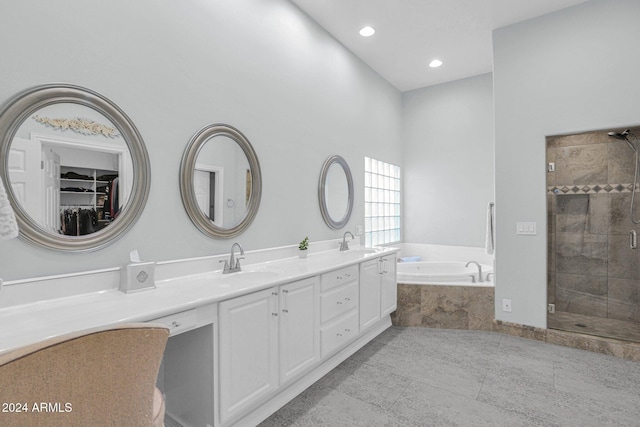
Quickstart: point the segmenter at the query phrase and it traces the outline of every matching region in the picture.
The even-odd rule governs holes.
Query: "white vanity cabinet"
[[[236,414],[248,409],[252,404],[276,389],[278,385],[278,332],[277,291],[275,287],[221,302],[219,306],[219,403],[220,419],[223,423]]]
[[[318,298],[317,277],[298,281],[224,301],[219,304],[219,402],[220,420],[223,424],[238,414],[250,409],[283,384],[314,366],[320,357],[318,332]]]
[[[381,317],[381,285],[380,280],[381,264],[381,259],[374,259],[360,264],[360,279],[359,298],[360,302],[359,321],[359,325],[361,330],[365,329],[379,321]]]
[[[365,329],[379,321],[384,316],[389,314],[395,310],[397,305],[396,256],[390,255],[365,262],[360,265],[360,309],[359,318],[361,330]]]
[[[323,274],[320,279],[321,287],[320,307],[321,315],[321,327],[320,331],[322,355],[324,357],[351,341],[358,335],[358,296],[359,274],[358,266],[354,265],[338,270]]]
[[[280,314],[279,318],[280,354],[280,383],[283,384],[298,376],[316,364],[320,358],[320,343],[318,331],[319,319],[317,278],[315,277],[280,286],[279,291],[279,306]]]
[[[395,255],[390,255],[381,258],[379,266],[380,267],[381,295],[381,315],[384,316],[392,313],[397,307],[397,282],[396,269],[397,263]]]

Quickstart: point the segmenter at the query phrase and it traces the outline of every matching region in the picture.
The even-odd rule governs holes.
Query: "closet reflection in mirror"
[[[249,163],[245,154],[241,147],[232,139],[223,134],[219,134],[207,140],[200,150],[197,156],[193,178],[193,186],[197,203],[201,211],[217,226],[223,228],[231,228],[243,220],[247,214],[247,208],[251,193],[251,173]]]
[[[39,109],[28,117],[17,129],[11,143],[7,162],[9,179],[16,201],[30,218],[44,230],[51,233],[69,236],[80,236],[94,233],[108,226],[117,217],[130,196],[132,188],[133,164],[127,144],[110,121],[97,111],[75,103],[57,103]]]

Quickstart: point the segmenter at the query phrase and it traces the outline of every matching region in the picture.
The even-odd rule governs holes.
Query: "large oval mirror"
[[[88,89],[68,84],[49,84],[35,87],[20,93],[7,101],[0,110],[0,174],[6,185],[9,199],[15,211],[21,237],[30,243],[56,250],[71,251],[95,250],[112,242],[132,226],[139,217],[148,197],[150,182],[150,169],[148,155],[141,136],[132,122],[120,108],[102,95]]]
[[[192,222],[204,233],[212,237],[228,238],[238,235],[248,227],[256,215],[261,200],[261,172],[257,155],[247,138],[238,130],[231,126],[223,124],[213,124],[205,127],[196,133],[191,140],[183,156],[180,174],[180,187],[183,204]]]
[[[353,185],[353,181],[350,169],[345,159],[340,156],[335,155],[327,159],[323,165],[320,176],[318,191],[319,202],[322,216],[326,224],[333,229],[339,229],[344,227],[348,221],[352,212],[354,195]]]

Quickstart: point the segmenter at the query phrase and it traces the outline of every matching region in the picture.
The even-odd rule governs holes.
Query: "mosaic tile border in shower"
[[[581,185],[577,185],[547,186],[547,192],[559,195],[568,194],[570,195],[575,194],[587,194],[610,193],[631,193],[633,189],[633,183],[626,183],[622,184],[603,184]],[[640,191],[640,187],[636,187],[636,191]]]

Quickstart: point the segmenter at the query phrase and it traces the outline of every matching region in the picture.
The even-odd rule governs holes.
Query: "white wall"
[[[487,204],[494,199],[493,122],[493,101],[492,74],[485,74],[474,77],[403,93],[403,132],[404,169],[403,174],[404,242],[484,247]]]
[[[321,166],[328,156],[339,153],[350,163],[357,193],[352,218],[344,230],[352,230],[363,221],[363,159],[365,155],[401,165],[401,94],[372,71],[287,0],[192,0],[187,2],[167,0],[89,0],[80,2],[69,0],[24,0],[4,2],[0,8],[0,51],[2,55],[0,101],[26,88],[50,82],[68,82],[96,90],[120,106],[136,124],[147,146],[151,163],[151,191],[147,205],[139,221],[125,236],[107,248],[88,254],[62,254],[30,246],[20,240],[0,241],[0,274],[5,280],[115,266],[125,263],[130,250],[137,248],[145,260],[162,260],[227,253],[235,240],[247,250],[298,243],[307,234],[312,242],[341,236],[324,225],[318,208],[317,187]],[[260,210],[249,230],[231,241],[207,238],[196,229],[186,215],[180,199],[178,180],[181,155],[192,135],[206,124],[222,122],[239,128],[252,143],[260,159],[263,175],[263,192]]]
[[[519,24],[494,31],[494,68],[497,236],[496,257],[496,315],[498,319],[546,328],[546,267],[545,136],[613,127],[622,127],[640,124],[638,100],[640,96],[640,57],[638,47],[640,36],[640,3],[636,0],[593,0],[575,7]],[[538,232],[537,236],[519,236],[515,234],[516,221],[536,221]],[[501,309],[503,297],[512,300],[512,313],[504,313]]]

